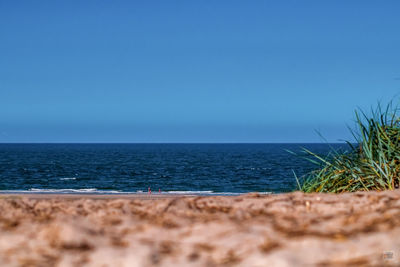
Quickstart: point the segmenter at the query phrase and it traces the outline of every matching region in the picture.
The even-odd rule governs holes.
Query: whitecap
[[[59,180],[76,180],[76,177],[66,177],[64,178],[59,178]]]

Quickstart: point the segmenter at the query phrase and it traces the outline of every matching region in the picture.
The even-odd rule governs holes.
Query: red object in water
[[[148,187],[148,194],[151,194],[151,189],[152,188]]]
[[[161,190],[159,188],[159,193],[161,193]]]

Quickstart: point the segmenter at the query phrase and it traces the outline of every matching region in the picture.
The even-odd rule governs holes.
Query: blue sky
[[[353,112],[356,107],[367,108],[379,101],[386,101],[400,92],[400,36],[399,1],[25,1],[0,1],[0,142],[318,142],[322,139],[314,132],[319,129],[330,142],[350,138],[345,124],[352,124]]]

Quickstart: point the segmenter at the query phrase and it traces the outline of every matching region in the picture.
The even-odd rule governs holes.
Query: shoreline
[[[40,192],[42,193],[0,193],[0,198],[17,198],[40,199],[75,199],[73,200],[82,199],[138,199],[142,200],[151,199],[166,199],[184,197],[196,197],[202,195],[186,194],[163,194],[131,193],[106,194],[100,193],[46,193]],[[225,196],[229,197],[228,195]]]
[[[179,193],[179,191],[169,192],[164,192],[160,193],[156,192],[150,194],[142,192],[129,192],[107,193],[99,192],[101,193],[91,192],[86,193],[84,192],[68,192],[64,193],[56,192],[18,192],[10,190],[9,192],[0,192],[0,198],[6,197],[23,197],[39,199],[46,198],[76,198],[103,199],[109,198],[134,199],[162,199],[166,198],[189,197],[236,197],[248,195],[254,195],[256,194],[264,196],[268,195],[287,194],[287,193],[258,192],[235,193],[233,192],[222,192],[202,193],[193,191],[193,193],[187,193],[185,192]]]
[[[300,192],[264,195],[255,193],[236,196],[144,195],[50,194],[0,194],[0,266],[143,266],[278,266],[342,266],[346,265],[369,266],[398,266],[400,261],[400,203],[400,190],[393,191],[332,194],[305,194]]]

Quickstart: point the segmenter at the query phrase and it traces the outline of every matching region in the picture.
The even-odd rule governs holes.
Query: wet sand
[[[0,195],[0,266],[283,266],[365,266],[400,265],[400,190],[394,191],[345,194],[308,194],[296,193],[273,195],[214,196],[210,197],[162,195],[116,195],[38,194]]]
[[[185,194],[177,194],[167,193],[169,194],[161,193],[162,194],[157,193],[147,194],[149,193],[126,194],[121,193],[117,194],[98,194],[88,193],[84,194],[76,193],[72,194],[64,193],[34,193],[12,194],[5,194],[0,193],[0,199],[10,198],[19,199],[24,198],[41,200],[39,199],[102,199],[106,200],[111,199],[121,199],[144,200],[167,199],[181,197],[196,197],[196,195]]]

